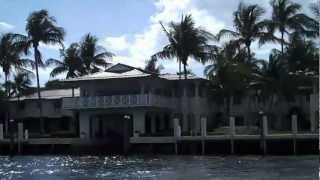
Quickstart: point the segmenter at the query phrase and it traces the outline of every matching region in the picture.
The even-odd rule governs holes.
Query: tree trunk
[[[186,64],[182,65],[184,66],[184,79],[187,80],[187,73]]]
[[[8,77],[8,73],[5,73],[5,88],[6,102],[7,110],[5,114],[5,123],[4,121],[5,127],[5,135],[8,135],[9,131],[8,133],[9,127],[8,129],[10,116],[9,98],[10,100],[9,93]]]
[[[181,63],[180,59],[178,59],[179,63],[179,81],[181,78]]]
[[[250,45],[247,45],[248,57],[248,62],[251,62],[251,50]]]
[[[284,33],[282,30],[281,35],[281,55],[283,59],[284,56]]]
[[[226,99],[227,100],[226,104],[226,108],[227,122],[230,116],[230,111],[231,101],[231,97],[229,94]]]
[[[39,64],[38,64],[40,61],[40,54],[38,50],[38,45],[35,45],[34,48],[35,63],[36,69],[37,86],[38,101],[39,111],[40,128],[41,135],[45,133],[44,128],[44,123],[42,115],[42,105],[41,98],[40,87],[39,74],[39,70],[38,68]]]

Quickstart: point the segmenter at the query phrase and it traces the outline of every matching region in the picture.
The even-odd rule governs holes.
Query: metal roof
[[[136,69],[134,69],[129,71],[121,73],[105,72],[99,72],[92,74],[79,77],[70,79],[62,80],[67,82],[74,81],[93,80],[106,79],[117,79],[128,78],[145,77],[150,76],[152,75],[138,70]]]
[[[72,97],[72,89],[55,89],[51,90],[42,90],[40,91],[42,100],[43,99],[60,99],[66,97]],[[36,92],[29,95],[20,97],[20,100],[27,100],[34,99],[38,99],[38,95],[37,92]],[[80,97],[80,90],[79,88],[75,88],[74,91],[74,96],[78,97],[79,95]],[[12,98],[9,100],[14,101],[18,100],[18,98]]]

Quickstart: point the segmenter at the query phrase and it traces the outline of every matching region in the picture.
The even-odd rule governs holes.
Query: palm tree
[[[317,33],[314,29],[314,25],[318,23],[316,21],[304,14],[299,12],[301,9],[301,5],[296,3],[294,3],[289,0],[272,0],[270,4],[271,4],[272,10],[272,18],[270,22],[271,27],[275,30],[278,29],[281,35],[280,40],[281,38],[281,53],[283,57],[284,55],[284,46],[286,42],[285,41],[285,35],[289,35],[291,32],[289,31],[295,31],[299,32],[300,35],[304,35],[308,37],[313,37],[317,35]]]
[[[10,82],[11,96],[15,96],[19,99],[17,100],[20,101],[20,97],[25,94],[32,84],[32,79],[34,76],[35,75],[31,72],[25,71],[21,71],[23,72],[19,72],[13,77],[13,81],[10,81]]]
[[[157,67],[157,59],[155,58],[151,58],[151,59],[146,61],[146,64],[144,70],[150,72],[157,74],[160,74],[161,70],[163,70],[164,67],[162,65],[158,65]]]
[[[28,35],[25,39],[25,44],[26,49],[33,47],[34,51],[34,62],[36,71],[37,85],[37,90],[39,102],[40,124],[41,132],[44,133],[44,123],[42,117],[41,92],[40,94],[39,68],[45,65],[42,60],[41,52],[39,51],[39,47],[40,43],[49,44],[62,44],[65,32],[64,32],[63,28],[56,25],[56,21],[54,17],[49,15],[48,10],[38,10],[40,11],[35,11],[29,15],[27,19],[26,30]]]
[[[6,86],[9,79],[9,76],[13,69],[14,68],[19,69],[23,69],[30,61],[31,60],[21,58],[22,51],[21,50],[16,44],[18,39],[18,35],[8,33],[1,36],[0,37],[0,66],[5,76],[5,83],[4,83]],[[5,90],[7,97],[9,97],[9,93],[8,88],[9,87],[5,86]]]
[[[270,33],[266,31],[268,22],[265,20],[260,20],[265,12],[265,10],[256,4],[252,5],[247,5],[243,3],[240,3],[237,10],[233,14],[234,19],[233,20],[235,31],[226,29],[222,29],[217,36],[219,40],[222,36],[227,36],[235,38],[232,42],[238,46],[243,45],[247,48],[248,60],[249,62],[251,59],[251,45],[253,41],[258,40],[260,44],[262,44],[269,40],[273,41],[276,39],[272,39]]]
[[[46,63],[47,66],[55,66],[55,68],[51,71],[50,76],[53,77],[63,73],[66,73],[66,78],[73,78],[78,76],[83,72],[82,63],[79,52],[79,46],[77,43],[73,43],[66,49],[65,50],[61,50],[61,55],[62,61],[56,59],[52,59],[52,58],[47,60]]]
[[[207,45],[209,39],[213,39],[213,35],[206,31],[200,28],[195,27],[195,24],[190,14],[185,16],[182,16],[181,22],[177,23],[171,22],[169,33],[164,29],[169,40],[169,44],[164,47],[163,50],[157,53],[153,56],[154,58],[169,59],[176,57],[179,64],[179,72],[181,72],[181,62],[184,68],[184,74],[186,80],[187,78],[187,68],[189,56],[202,63],[205,63],[209,59],[209,55],[208,50],[211,46]]]
[[[231,96],[238,92],[242,92],[246,89],[247,85],[247,81],[249,74],[249,67],[244,62],[247,56],[246,53],[247,53],[244,49],[235,47],[235,44],[231,42],[232,43],[225,44],[222,48],[216,47],[212,54],[212,64],[205,67],[204,73],[209,79],[211,82],[212,90],[210,94],[224,102],[225,107],[225,113],[228,117],[230,114]]]
[[[84,66],[85,74],[95,73],[96,72],[100,71],[100,67],[106,67],[111,64],[106,62],[106,58],[112,58],[113,54],[110,52],[106,51],[103,47],[98,45],[97,43],[98,41],[97,37],[93,36],[90,34],[86,34],[83,38],[80,44],[80,57]]]

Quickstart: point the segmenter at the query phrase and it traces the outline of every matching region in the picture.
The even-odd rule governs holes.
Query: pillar
[[[295,114],[291,116],[292,124],[291,122],[292,132],[293,134],[297,134],[298,130],[297,123],[297,118],[298,120],[297,114],[296,116]]]
[[[22,144],[24,132],[23,131],[23,123],[19,122],[18,125],[18,153],[20,154],[22,151]]]
[[[231,116],[230,115],[229,120],[230,136],[230,143],[231,147],[230,151],[232,155],[233,154],[235,153],[234,146],[234,137],[236,133],[235,132],[235,117]]]
[[[156,118],[155,114],[151,113],[150,112],[151,124],[151,132],[152,134],[156,133]]]
[[[183,117],[182,121],[183,119],[182,127],[182,131],[186,132],[187,130],[188,132],[188,114],[187,113],[183,113]]]
[[[266,115],[265,114],[262,118],[263,123],[262,121],[263,130],[263,134],[265,137],[268,133],[268,119]]]
[[[200,116],[201,128],[201,136],[206,136],[207,134],[207,117],[203,116],[201,118]]]
[[[89,139],[90,137],[90,123],[89,114],[85,112],[80,112],[79,117],[79,132],[80,130],[79,134],[81,139]]]
[[[197,83],[195,83],[195,97],[199,97],[199,84]]]
[[[262,118],[262,127],[261,142],[261,147],[264,155],[268,154],[267,153],[267,148],[266,137],[268,133],[268,119],[267,115],[263,115]]]
[[[292,124],[291,122],[293,137],[293,153],[296,154],[296,135],[298,131],[297,120],[298,118],[296,114],[294,114],[291,116]]]
[[[175,118],[173,119],[174,123],[173,121],[174,127],[174,136],[176,137],[180,137],[181,135],[181,129],[180,125],[179,120],[178,118]]]
[[[230,135],[234,136],[236,134],[235,127],[235,117],[234,116],[230,116],[229,119],[230,134]]]
[[[133,113],[133,123],[134,133],[138,132],[140,134],[144,134],[145,132],[145,112],[143,111],[137,111]]]
[[[0,140],[3,140],[4,136],[3,131],[3,124],[0,123]]]

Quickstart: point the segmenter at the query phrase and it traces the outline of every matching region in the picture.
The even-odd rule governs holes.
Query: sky
[[[97,0],[30,0],[26,1],[18,0],[0,0],[0,33],[11,32],[25,34],[26,19],[32,11],[43,9],[47,9],[50,15],[55,17],[58,25],[63,27],[66,32],[64,43],[66,47],[72,43],[80,41],[83,36],[87,33],[91,33],[99,38],[99,44],[109,51],[117,55],[112,59],[111,63],[123,63],[138,67],[144,67],[146,60],[153,54],[161,50],[168,42],[165,34],[162,30],[159,21],[162,21],[166,27],[170,21],[178,22],[183,14],[192,14],[195,21],[196,25],[201,27],[214,34],[224,28],[233,29],[232,22],[232,14],[236,9],[240,1],[238,0],[117,0],[113,1]],[[261,47],[254,43],[252,47],[253,51],[258,58],[267,59],[269,53],[272,48],[279,48],[279,46],[274,44],[267,44]],[[53,58],[59,59],[59,46],[42,44],[40,49],[44,59]],[[178,64],[173,60],[163,60],[159,62],[164,66],[163,73],[174,73],[178,71]],[[266,9],[265,18],[270,18],[271,14],[269,4],[269,0],[243,0],[242,2],[251,4],[255,2]],[[203,73],[204,65],[190,59],[189,67],[195,74],[202,77]],[[54,79],[48,76],[53,67],[48,67],[40,70],[40,81],[42,85],[49,80]],[[292,0],[301,4],[304,12],[309,13],[308,7],[310,3],[316,0]],[[63,76],[59,76],[56,78],[63,78]]]

